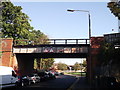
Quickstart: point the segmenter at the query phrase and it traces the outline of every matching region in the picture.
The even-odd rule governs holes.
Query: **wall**
[[[100,64],[98,56],[97,56],[99,53],[101,45],[104,39],[104,37],[91,37],[91,46],[89,50],[89,55],[87,59],[87,75],[90,83],[93,83],[94,81],[95,75],[99,73],[99,66]]]
[[[0,65],[3,66],[13,67],[13,69],[16,65],[17,67],[17,61],[15,57],[12,52],[13,39],[11,38],[4,39],[4,37],[1,41],[1,47],[0,51],[2,52],[1,60],[1,64]]]

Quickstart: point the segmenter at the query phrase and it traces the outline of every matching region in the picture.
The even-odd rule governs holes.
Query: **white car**
[[[15,72],[12,67],[0,66],[0,88],[4,87],[15,86],[18,80],[18,78]]]
[[[35,83],[40,82],[40,77],[36,74],[32,74],[28,75],[29,80],[31,83]]]

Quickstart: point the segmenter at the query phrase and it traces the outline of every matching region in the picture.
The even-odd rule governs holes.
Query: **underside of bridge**
[[[22,56],[25,57],[23,56],[27,57],[38,58],[85,58],[89,55],[85,53],[30,53],[32,54],[28,53],[23,53],[25,54],[21,53],[16,54],[18,57],[18,55],[22,57]]]
[[[19,71],[20,75],[22,76],[23,75],[27,75],[31,73],[33,73],[34,61],[35,58],[87,58],[88,56],[88,54],[84,53],[30,53],[32,54],[28,53],[17,53],[16,55],[18,63]]]
[[[33,69],[34,65],[33,67],[34,63],[34,58],[32,56],[28,55],[25,55],[21,54],[23,55],[16,54],[16,56],[18,64],[18,73],[20,76],[27,75],[31,73],[33,73]]]

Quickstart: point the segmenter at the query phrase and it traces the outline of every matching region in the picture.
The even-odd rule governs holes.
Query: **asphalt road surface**
[[[56,79],[46,80],[48,81],[43,81],[39,83],[28,85],[30,86],[22,87],[18,87],[20,88],[16,87],[2,88],[2,90],[11,90],[9,89],[14,90],[66,90],[76,81],[76,77],[65,75],[59,75],[61,76],[57,76]]]

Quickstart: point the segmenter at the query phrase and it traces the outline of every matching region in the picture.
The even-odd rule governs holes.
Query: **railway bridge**
[[[29,45],[21,45],[14,44],[13,49],[13,53],[16,55],[19,69],[20,70],[22,74],[28,74],[32,72],[33,72],[33,67],[34,59],[37,58],[87,58],[89,55],[89,48],[90,46],[89,39],[49,39],[48,41],[47,39],[47,44],[42,44],[36,45],[32,43],[28,42],[30,41],[24,41],[29,43]],[[18,42],[17,40],[16,42]]]
[[[92,78],[94,73],[94,69],[98,66],[99,62],[98,61],[97,54],[98,54],[100,49],[99,49],[101,44],[100,43],[105,39],[102,37],[91,37],[90,41],[89,39],[51,39],[47,40],[47,43],[43,44],[36,44],[30,41],[24,40],[25,43],[26,41],[26,45],[18,44],[18,41],[13,41],[13,39],[2,39],[2,65],[7,66],[12,66],[13,63],[11,57],[15,56],[16,58],[16,59],[20,73],[22,74],[20,75],[25,75],[33,72],[34,59],[37,58],[86,58],[87,64],[87,76],[90,80]]]

